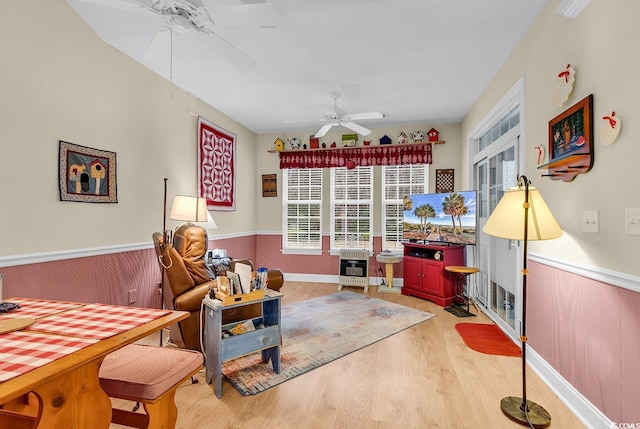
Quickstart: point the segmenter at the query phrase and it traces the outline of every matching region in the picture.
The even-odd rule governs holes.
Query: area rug
[[[343,291],[334,294],[282,306],[282,325],[281,370],[280,374],[274,373],[271,363],[265,364],[261,362],[261,353],[259,352],[226,362],[222,366],[223,375],[244,395],[253,395],[390,336],[435,316],[433,314],[349,291]]]
[[[472,349],[482,353],[494,355],[521,357],[521,348],[513,342],[510,338],[506,336],[500,328],[493,324],[467,323],[460,323],[455,326],[458,332],[467,346]]]

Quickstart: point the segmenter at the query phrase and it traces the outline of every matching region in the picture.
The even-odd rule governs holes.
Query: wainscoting
[[[160,269],[155,257],[155,251],[150,243],[147,249],[120,251],[116,248],[109,250],[117,252],[113,253],[71,257],[67,254],[58,254],[39,255],[38,259],[52,258],[48,261],[28,263],[31,257],[16,261],[19,265],[1,267],[0,271],[4,276],[3,297],[26,297],[61,300],[91,303],[95,302],[118,305],[129,305],[141,307],[159,308],[161,300],[159,291]],[[130,303],[130,290],[134,297],[136,302]],[[64,258],[55,260],[56,256]]]
[[[640,295],[634,288],[640,287],[637,279],[588,267],[576,267],[534,257],[529,265],[527,329],[529,344],[535,353],[529,360],[534,369],[554,387],[557,393],[571,403],[576,412],[586,417],[593,427],[610,428],[612,422],[640,422],[640,410],[637,405],[640,392]]]
[[[640,280],[636,277],[592,267],[582,267],[530,254],[528,300],[529,364],[576,413],[590,428],[611,428],[611,423],[640,422],[640,410],[637,406],[640,389]],[[150,242],[118,247],[0,258],[0,271],[4,276],[4,298],[16,296],[158,308],[160,304],[159,290],[160,272],[153,247]],[[282,269],[286,276],[305,275],[311,278],[337,277],[338,257],[325,252],[321,255],[283,255],[280,250],[281,237],[276,233],[217,238],[210,241],[209,248],[225,248],[231,257],[252,259],[256,265]],[[376,277],[376,263],[370,263],[370,277]],[[374,251],[380,252],[380,237],[374,240]],[[136,298],[134,303],[129,302],[132,289]],[[401,278],[401,271],[397,270],[394,275]]]
[[[0,258],[0,271],[3,275],[3,297],[27,297],[92,303],[96,302],[117,305],[127,305],[160,309],[161,299],[159,288],[161,273],[156,257],[153,242],[144,243],[96,249],[80,249],[72,251],[13,256]],[[209,248],[226,248],[230,257],[255,259],[256,235],[210,240]],[[132,294],[136,302],[130,302]]]

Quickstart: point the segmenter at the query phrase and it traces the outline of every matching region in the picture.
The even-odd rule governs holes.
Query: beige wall
[[[640,13],[640,2],[628,0],[592,1],[577,19],[571,20],[553,13],[561,0],[550,0],[533,27],[516,49],[463,121],[462,132],[465,141],[469,133],[519,78],[524,75],[526,124],[524,135],[526,142],[526,168],[524,172],[540,190],[565,233],[561,238],[553,241],[533,243],[530,250],[579,265],[587,265],[634,275],[640,275],[640,266],[637,261],[640,236],[626,235],[624,231],[625,207],[640,207],[640,193],[636,188],[640,155],[640,133],[636,102],[640,87],[634,74],[640,67],[640,57],[636,54],[640,31],[636,21]],[[537,170],[533,146],[547,143],[548,121],[589,94],[594,94],[595,159],[592,171],[579,176],[572,182],[567,183],[540,177],[544,170]],[[576,83],[572,96],[562,109],[553,109],[551,100],[557,74],[564,69],[568,62],[576,69]],[[610,146],[600,144],[598,138],[603,116],[608,115],[614,110],[623,123],[618,140]],[[583,210],[599,210],[600,233],[592,234],[582,232],[582,214]]]
[[[237,174],[237,210],[233,212],[211,212],[220,229],[213,231],[213,236],[255,231],[255,135],[243,127],[102,42],[63,0],[34,0],[7,3],[2,15],[13,17],[0,26],[0,51],[3,57],[0,73],[0,223],[2,230],[0,256],[50,252],[150,242],[152,232],[162,229],[163,177],[169,178],[169,206],[175,193],[195,195],[197,191],[196,132],[197,114],[237,135],[237,165],[242,174]],[[91,204],[59,201],[58,180],[58,139],[117,153],[118,204]]]
[[[361,123],[372,130],[371,135],[364,137],[359,135],[358,146],[362,146],[364,140],[371,140],[373,146],[379,144],[379,139],[386,134],[395,142],[402,131],[409,135],[413,131],[420,130],[426,133],[432,126],[439,131],[440,140],[446,140],[445,144],[433,145],[432,158],[433,162],[430,166],[429,188],[432,193],[435,188],[435,175],[436,169],[455,169],[455,190],[463,190],[470,189],[466,182],[462,182],[462,164],[460,156],[462,145],[461,131],[460,124],[436,124],[427,122],[420,124],[384,127],[375,127],[375,121],[369,121]],[[277,153],[266,152],[274,148],[274,141],[279,137],[286,142],[293,137],[299,137],[303,143],[309,143],[309,136],[317,132],[316,128],[308,131],[288,134],[270,135],[257,135],[258,176],[256,181],[261,182],[261,175],[277,173],[278,179],[278,197],[262,198],[261,192],[257,194],[259,215],[257,221],[257,229],[262,232],[280,232],[282,228],[282,172],[279,168],[279,158]],[[376,186],[376,192],[374,196],[374,234],[381,234],[381,196],[380,192],[381,176],[381,167],[374,167],[374,182]],[[325,169],[323,178],[325,186],[323,191],[325,196],[323,232],[329,235],[329,202],[330,182],[329,169]],[[348,129],[340,127],[334,127],[319,143],[326,142],[328,147],[333,141],[340,147],[342,134],[351,133]]]
[[[196,118],[191,111],[238,135],[237,211],[212,213],[219,227],[213,234],[222,236],[254,231],[277,232],[281,230],[281,199],[282,179],[277,155],[267,153],[277,135],[254,136],[250,131],[100,41],[63,0],[14,2],[4,8],[9,15],[30,18],[28,27],[21,18],[8,20],[0,28],[0,48],[4,55],[1,69],[0,125],[0,223],[3,227],[0,256],[147,242],[152,231],[161,229],[163,177],[169,177],[169,199],[176,193],[196,193]],[[640,207],[640,193],[634,191],[636,162],[639,157],[638,128],[633,115],[638,87],[632,73],[639,68],[640,57],[632,54],[639,31],[633,20],[640,11],[640,3],[628,1],[592,2],[575,21],[553,14],[560,0],[553,0],[466,117],[461,129],[457,124],[422,124],[373,130],[374,143],[384,132],[393,137],[400,132],[436,126],[448,143],[434,147],[431,186],[435,168],[456,168],[456,188],[467,188],[460,155],[467,134],[522,75],[525,79],[525,96],[527,156],[525,172],[542,191],[566,234],[550,243],[533,243],[531,251],[579,263],[637,275],[640,271],[634,259],[640,237],[624,235],[624,207]],[[551,95],[557,74],[569,62],[577,69],[577,84],[568,106],[593,92],[596,139],[602,116],[615,110],[624,123],[618,141],[609,147],[596,143],[594,170],[568,183],[541,178],[535,164],[533,145],[547,140],[547,121],[560,112],[551,107]],[[58,139],[118,153],[118,204],[84,204],[58,201]],[[600,234],[586,234],[581,231],[582,210],[600,210]],[[278,173],[278,198],[262,198],[260,188],[261,174]],[[344,130],[337,129],[324,140],[338,140]],[[304,139],[316,129],[294,135]]]

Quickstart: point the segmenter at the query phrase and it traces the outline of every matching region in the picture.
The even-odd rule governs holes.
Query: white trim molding
[[[123,244],[119,245],[90,248],[65,250],[39,253],[0,256],[0,268],[7,267],[24,265],[87,257],[91,257],[103,255],[153,249],[153,242]],[[209,241],[231,239],[244,237],[250,235],[255,235],[255,233],[232,233],[234,234],[214,235],[208,234]]]
[[[568,261],[550,257],[537,253],[529,252],[528,256],[531,261],[537,262],[568,272],[598,281],[611,285],[631,290],[636,292],[640,292],[640,277],[624,273],[614,271],[594,266],[583,265]]]
[[[0,267],[4,267],[24,265],[47,262],[71,259],[126,252],[144,250],[153,248],[153,244],[149,242],[144,243],[137,243],[114,246],[108,246],[96,248],[76,249],[61,251],[16,255],[0,257]]]

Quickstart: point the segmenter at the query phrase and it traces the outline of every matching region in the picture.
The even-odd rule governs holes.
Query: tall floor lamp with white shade
[[[501,399],[501,409],[506,416],[521,424],[535,428],[541,428],[548,427],[551,422],[551,415],[543,407],[527,399],[526,390],[526,347],[527,343],[526,328],[527,294],[527,277],[528,241],[553,239],[562,236],[562,231],[536,187],[530,187],[531,183],[526,176],[518,176],[518,186],[507,190],[490,216],[483,228],[486,234],[499,238],[523,241],[522,286],[522,317],[520,338],[522,346],[522,397],[509,396]]]

